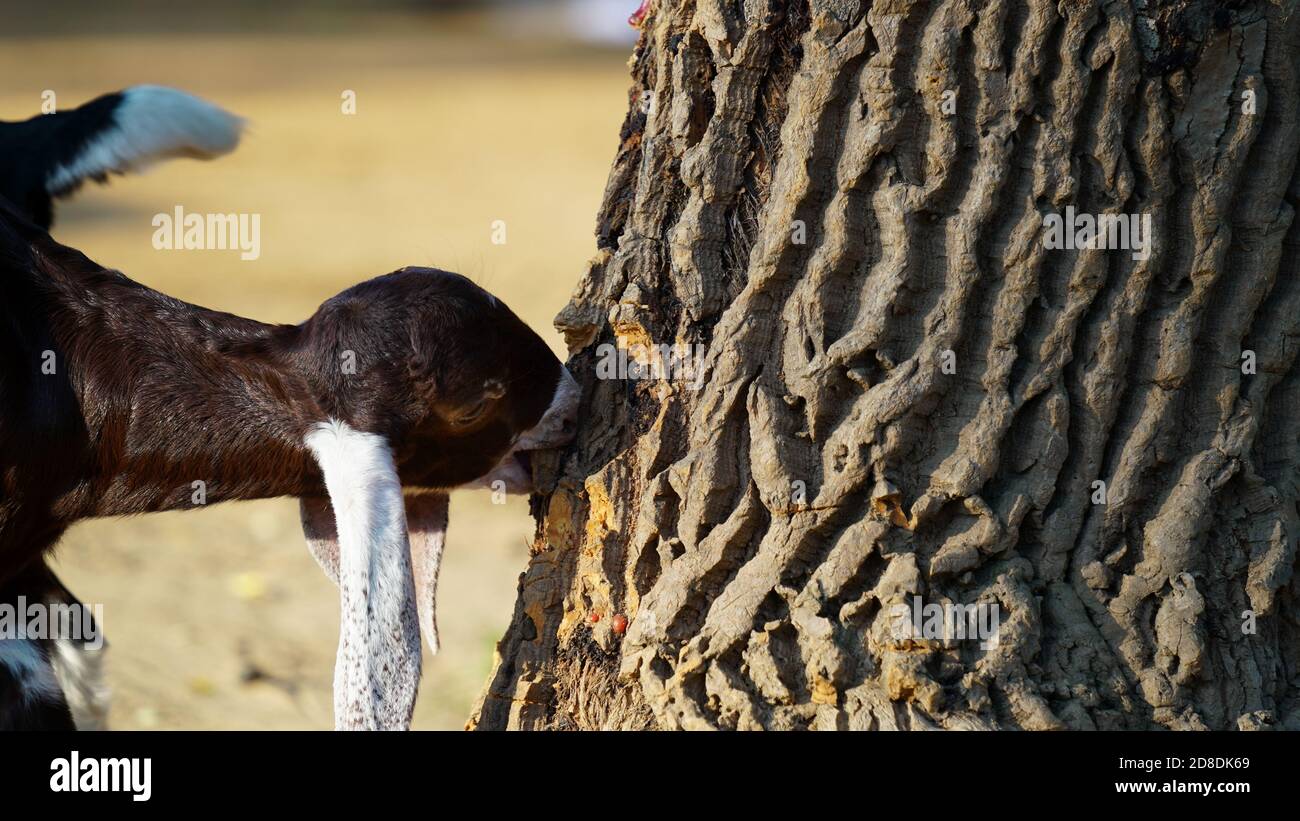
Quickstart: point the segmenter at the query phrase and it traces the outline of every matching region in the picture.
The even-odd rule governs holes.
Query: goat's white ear
[[[449,495],[438,492],[423,492],[406,496],[405,505],[414,577],[415,591],[421,630],[432,654],[436,654],[440,647],[436,616],[436,598],[439,573],[448,524]]]
[[[423,491],[405,496],[405,509],[420,630],[433,655],[440,647],[436,616],[437,587],[448,522],[449,497],[445,492]],[[334,514],[328,499],[305,497],[299,501],[302,526],[309,550],[329,579],[337,585],[339,581],[339,546]]]
[[[340,591],[340,635],[334,679],[335,729],[408,729],[420,678],[419,619],[400,480],[387,442],[380,436],[354,430],[342,422],[318,424],[306,437],[306,444],[321,468],[334,516],[335,538],[331,540],[319,500],[303,500],[302,511],[309,544],[328,574],[332,556]]]
[[[322,498],[302,497],[300,501],[300,515],[302,527],[309,551],[330,580],[337,586],[339,582],[339,544],[334,512],[328,499]]]

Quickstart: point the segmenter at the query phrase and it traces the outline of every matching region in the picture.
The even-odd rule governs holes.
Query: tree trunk
[[[558,319],[585,390],[583,432],[562,461],[538,467],[549,492],[534,499],[539,533],[497,665],[469,726],[481,728],[1300,728],[1300,583],[1292,578],[1300,529],[1300,229],[1292,223],[1299,190],[1300,15],[1295,2],[937,0],[926,2],[658,0],[635,52],[630,107],[598,220],[599,253]],[[672,373],[623,380],[598,371],[613,344],[698,344],[708,351],[699,385]],[[1150,217],[1146,258],[1134,232],[1129,248],[1053,244],[1051,221],[1069,213]],[[930,630],[930,604],[994,615],[995,635]]]

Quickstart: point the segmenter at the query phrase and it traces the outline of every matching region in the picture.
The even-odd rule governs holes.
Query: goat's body
[[[179,302],[97,266],[80,255],[50,243],[35,245],[24,266],[21,246],[7,248],[1,345],[13,353],[0,360],[0,550],[4,567],[21,569],[51,546],[70,523],[82,518],[151,512],[225,500],[320,492],[302,440],[307,418],[314,416],[306,385],[279,357],[296,336],[296,328],[266,325]]]
[[[76,602],[48,569],[44,558],[71,524],[81,518],[149,512],[229,499],[320,492],[286,398],[303,394],[305,387],[288,376],[273,374],[238,352],[268,346],[294,332],[187,305],[150,290],[39,237],[23,239],[21,223],[13,219],[0,227],[0,344],[8,351],[0,360],[0,606]],[[0,640],[0,729],[69,729],[103,727],[107,700],[98,671],[103,649],[63,636]]]

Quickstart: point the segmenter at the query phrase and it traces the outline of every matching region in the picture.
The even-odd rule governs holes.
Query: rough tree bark
[[[534,498],[540,528],[512,621],[472,728],[1300,728],[1300,584],[1292,577],[1300,528],[1300,229],[1292,220],[1299,190],[1300,17],[1296,2],[904,0],[658,0],[632,59],[630,107],[598,221],[599,253],[558,319],[585,389],[583,434],[561,463],[539,467],[553,492]],[[1125,251],[1047,249],[1043,221],[1069,207],[1094,214],[1150,214],[1154,237],[1147,260]],[[707,345],[704,383],[595,378],[598,346],[615,341]],[[918,597],[926,603],[998,604],[1001,617],[997,643],[898,636],[889,609]]]

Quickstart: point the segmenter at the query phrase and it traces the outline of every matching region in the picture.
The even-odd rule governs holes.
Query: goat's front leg
[[[55,730],[64,731],[77,729],[71,710],[48,655],[48,643],[27,639],[0,639],[0,731],[23,730]]]
[[[57,578],[43,562],[6,585],[0,593],[0,601],[14,608],[21,599],[27,606],[47,607],[46,625],[48,633],[40,638],[0,638],[0,729],[49,730],[105,730],[110,697],[101,669],[106,646],[100,622]],[[28,618],[25,607],[18,611],[20,619]]]

